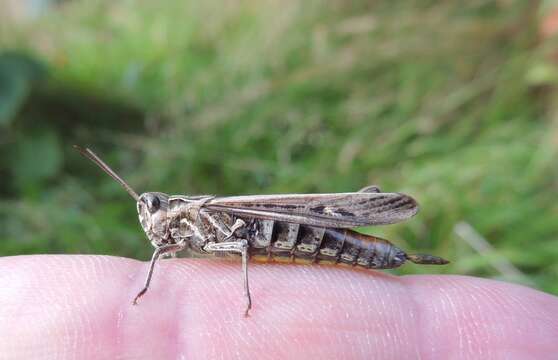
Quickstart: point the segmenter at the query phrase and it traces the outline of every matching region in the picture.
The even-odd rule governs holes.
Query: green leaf
[[[42,78],[45,73],[45,67],[40,63],[29,56],[15,52],[7,52],[0,55],[0,126],[7,126],[12,122],[21,108],[28,96],[34,83]]]
[[[37,132],[25,136],[18,140],[13,149],[14,153],[11,157],[11,167],[17,187],[23,188],[28,187],[53,176],[59,171],[62,165],[63,156],[59,140],[55,133],[51,131]]]
[[[10,124],[17,114],[23,104],[29,93],[30,88],[29,85],[29,81],[17,73],[10,73],[9,68],[3,67],[0,65],[0,126],[6,126]]]

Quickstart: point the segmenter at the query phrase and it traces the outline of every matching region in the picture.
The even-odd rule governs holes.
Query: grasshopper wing
[[[405,220],[416,214],[418,210],[418,205],[412,197],[399,193],[381,193],[370,191],[359,192],[322,194],[248,195],[250,196],[218,197],[210,200],[203,205],[207,210],[223,212],[239,216],[246,216],[264,219],[281,221],[313,226],[339,228],[350,228],[359,226],[391,224]]]

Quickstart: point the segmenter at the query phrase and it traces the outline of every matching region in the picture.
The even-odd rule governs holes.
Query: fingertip
[[[91,358],[93,353],[99,358],[115,358],[118,354],[118,333],[117,328],[119,307],[115,304],[124,304],[122,289],[128,287],[132,282],[130,272],[141,263],[129,259],[94,256],[19,256],[0,259],[0,266],[0,348],[3,356],[10,358],[41,358],[46,353],[52,358],[62,358],[66,356],[85,359]]]
[[[551,357],[558,349],[558,319],[554,316],[558,311],[558,300],[553,296],[525,287],[503,282],[463,276],[408,276],[403,278],[409,288],[420,315],[421,342],[423,351],[433,357],[446,357],[450,354],[457,354],[463,358],[473,358],[484,357],[488,354],[526,354],[542,359]]]
[[[124,357],[143,358],[192,357],[199,358],[234,357],[257,358],[263,355],[286,358],[391,358],[440,357],[479,358],[526,354],[544,358],[557,352],[558,323],[554,315],[558,310],[557,297],[511,284],[460,276],[411,276],[397,277],[375,271],[358,271],[336,267],[277,265],[250,265],[250,278],[253,303],[248,317],[244,317],[246,305],[243,290],[240,264],[235,262],[185,259],[165,260],[157,264],[152,284],[136,307],[130,303],[142,288],[149,264],[123,258],[76,256],[36,256],[0,259],[0,349],[16,358],[39,357],[46,349],[53,354],[64,354],[86,359]]]

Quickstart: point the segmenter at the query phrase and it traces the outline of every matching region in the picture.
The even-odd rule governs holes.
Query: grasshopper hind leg
[[[371,193],[380,193],[381,191],[379,187],[375,185],[369,185],[359,190],[358,192]]]

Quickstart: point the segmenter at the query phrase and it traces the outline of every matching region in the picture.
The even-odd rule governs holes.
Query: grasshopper
[[[290,262],[312,264],[342,264],[370,269],[387,269],[399,267],[408,260],[417,264],[443,265],[449,262],[437,256],[421,254],[408,254],[385,239],[356,232],[352,228],[361,226],[393,224],[408,219],[417,213],[419,204],[411,197],[401,193],[384,193],[376,186],[368,186],[356,192],[319,194],[292,194],[235,196],[230,197],[171,195],[159,192],[147,192],[139,195],[90,149],[74,145],[77,150],[95,163],[122,186],[136,202],[139,221],[154,249],[144,286],[132,301],[134,305],[148,291],[156,263],[162,256],[172,256],[185,249],[201,254],[228,254],[241,256],[242,266],[246,317],[252,306],[248,277],[248,260],[266,262]]]

